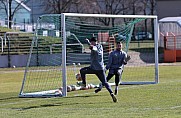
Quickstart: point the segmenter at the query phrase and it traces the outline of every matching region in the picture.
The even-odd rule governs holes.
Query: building
[[[157,11],[158,19],[161,19],[167,17],[176,17],[181,16],[181,9],[180,4],[181,6],[181,0],[156,0],[157,4],[156,11]]]
[[[38,18],[40,18],[38,17],[44,14],[47,14],[47,11],[45,11],[44,5],[42,1],[43,0],[26,0],[25,3],[31,10],[31,23],[36,23]]]
[[[13,12],[19,3],[20,5],[20,6],[18,10],[17,12],[16,10],[15,16],[14,14],[13,20],[12,22],[16,24],[22,24],[26,22],[28,22],[26,23],[30,22],[31,13],[31,9],[29,7],[22,3],[21,2],[20,0],[13,0],[12,2],[12,6],[11,7]],[[1,21],[7,21],[7,15],[5,11],[5,6],[2,4],[0,4],[0,9],[1,7],[0,12],[0,17]],[[7,23],[6,24],[7,26]]]

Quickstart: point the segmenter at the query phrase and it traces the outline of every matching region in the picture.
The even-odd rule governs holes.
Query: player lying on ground
[[[109,70],[109,72],[107,78],[106,78],[108,82],[115,74],[115,86],[116,84],[115,91],[115,95],[119,94],[118,93],[118,86],[121,79],[122,74],[124,66],[130,59],[130,56],[126,54],[127,53],[123,51],[122,48],[122,44],[121,42],[117,42],[116,49],[117,50],[112,51],[109,56],[108,63],[106,66],[105,71],[108,70]],[[95,90],[95,93],[98,93],[100,90],[101,92],[101,90],[103,86],[102,87],[101,83],[99,88]]]

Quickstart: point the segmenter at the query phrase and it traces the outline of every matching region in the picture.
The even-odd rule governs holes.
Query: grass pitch
[[[119,94],[117,95],[118,103],[114,103],[111,98],[109,94],[105,88],[99,93],[95,94],[94,89],[78,91],[69,92],[68,97],[50,98],[17,98],[21,87],[24,70],[18,69],[18,71],[13,71],[16,69],[0,69],[0,117],[3,118],[101,118],[99,117],[108,118],[170,118],[177,118],[181,117],[181,66],[159,66],[159,73],[160,83],[151,85],[123,85],[119,86]],[[114,85],[113,87],[114,91]]]

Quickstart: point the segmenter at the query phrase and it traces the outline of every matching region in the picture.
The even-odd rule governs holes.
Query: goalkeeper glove
[[[124,62],[123,60],[125,66],[127,63],[131,58],[128,54],[126,58],[125,56]]]
[[[125,59],[126,64],[131,58],[130,55],[127,55],[127,56]]]

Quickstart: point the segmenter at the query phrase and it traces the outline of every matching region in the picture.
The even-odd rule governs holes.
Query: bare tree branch
[[[69,12],[71,4],[72,4],[73,0],[45,0],[47,1],[43,1],[44,7],[45,5],[44,10],[47,11],[49,13],[59,14],[65,12]]]
[[[24,2],[22,0],[19,4],[18,2],[16,6],[12,6],[12,4],[13,0],[9,0],[9,3],[6,2],[8,1],[6,0],[0,0],[0,3],[2,3],[2,7],[1,5],[2,9],[6,10],[5,11],[8,18],[8,12],[9,11],[9,27],[10,29],[12,25],[12,21],[15,14],[19,9],[21,9],[20,5]],[[9,4],[9,10],[8,10],[8,8],[7,4]]]

